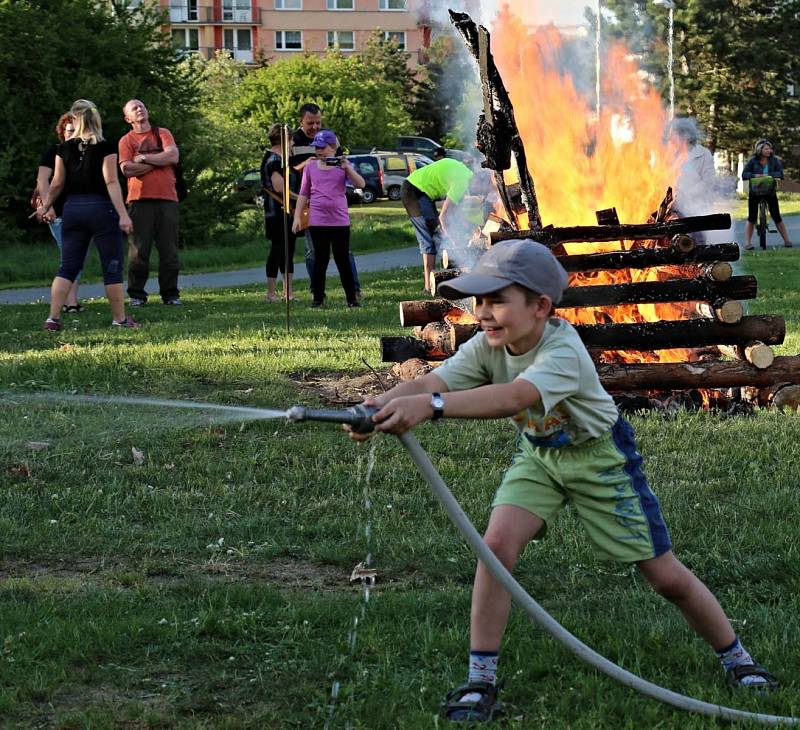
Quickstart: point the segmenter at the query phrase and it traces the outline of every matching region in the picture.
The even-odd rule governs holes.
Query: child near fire
[[[669,534],[656,499],[647,482],[631,425],[620,416],[613,401],[602,386],[592,360],[571,324],[552,315],[569,281],[566,273],[550,250],[539,243],[518,240],[499,243],[484,254],[471,272],[440,285],[437,293],[449,298],[475,297],[475,314],[482,330],[437,370],[364,402],[380,409],[374,417],[378,431],[400,434],[427,419],[510,417],[518,431],[517,452],[494,498],[485,541],[510,571],[526,546],[569,500],[598,554],[625,563],[634,563],[653,589],[680,608],[688,624],[716,651],[730,685],[764,690],[778,688],[778,680],[752,659],[740,642],[716,598],[702,582],[672,554]],[[468,681],[448,694],[441,711],[449,721],[488,722],[501,710],[496,679],[499,650],[510,610],[510,597],[480,561],[473,584]],[[367,437],[351,434],[358,441]]]

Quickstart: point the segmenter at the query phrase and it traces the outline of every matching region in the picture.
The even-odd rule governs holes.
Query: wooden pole
[[[290,143],[290,131],[288,125],[283,125],[281,137],[281,152],[283,164],[283,180],[284,184],[283,195],[282,215],[284,215],[283,225],[284,241],[284,280],[283,285],[285,305],[286,332],[290,333],[290,303],[287,280],[289,265],[289,226],[291,206],[290,171],[289,159]]]

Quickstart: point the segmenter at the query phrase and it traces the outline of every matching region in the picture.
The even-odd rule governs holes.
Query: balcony
[[[254,13],[250,0],[233,0],[229,3],[224,3],[222,7],[215,10],[214,6],[209,4],[202,5],[192,0],[171,0],[169,7],[169,19],[171,24],[204,24],[225,25],[229,24],[248,25],[261,25],[261,9],[259,6]]]

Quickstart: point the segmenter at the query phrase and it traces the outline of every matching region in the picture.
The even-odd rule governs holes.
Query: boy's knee
[[[656,593],[668,600],[673,601],[679,600],[686,595],[689,591],[693,576],[682,564],[677,563],[667,569],[649,572],[644,572],[645,577],[648,582]]]
[[[510,570],[516,563],[522,551],[522,547],[515,542],[510,540],[506,534],[500,532],[494,533],[489,532],[484,537],[484,541],[504,566]]]

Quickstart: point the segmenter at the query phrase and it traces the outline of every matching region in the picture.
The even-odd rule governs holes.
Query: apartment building
[[[160,5],[168,10],[171,35],[177,48],[209,58],[218,50],[225,50],[238,60],[251,64],[260,57],[270,60],[278,60],[297,53],[323,53],[330,49],[337,49],[344,53],[362,50],[370,34],[377,30],[411,54],[409,63],[412,67],[418,64],[430,42],[431,27],[427,15],[427,0],[159,0]]]

